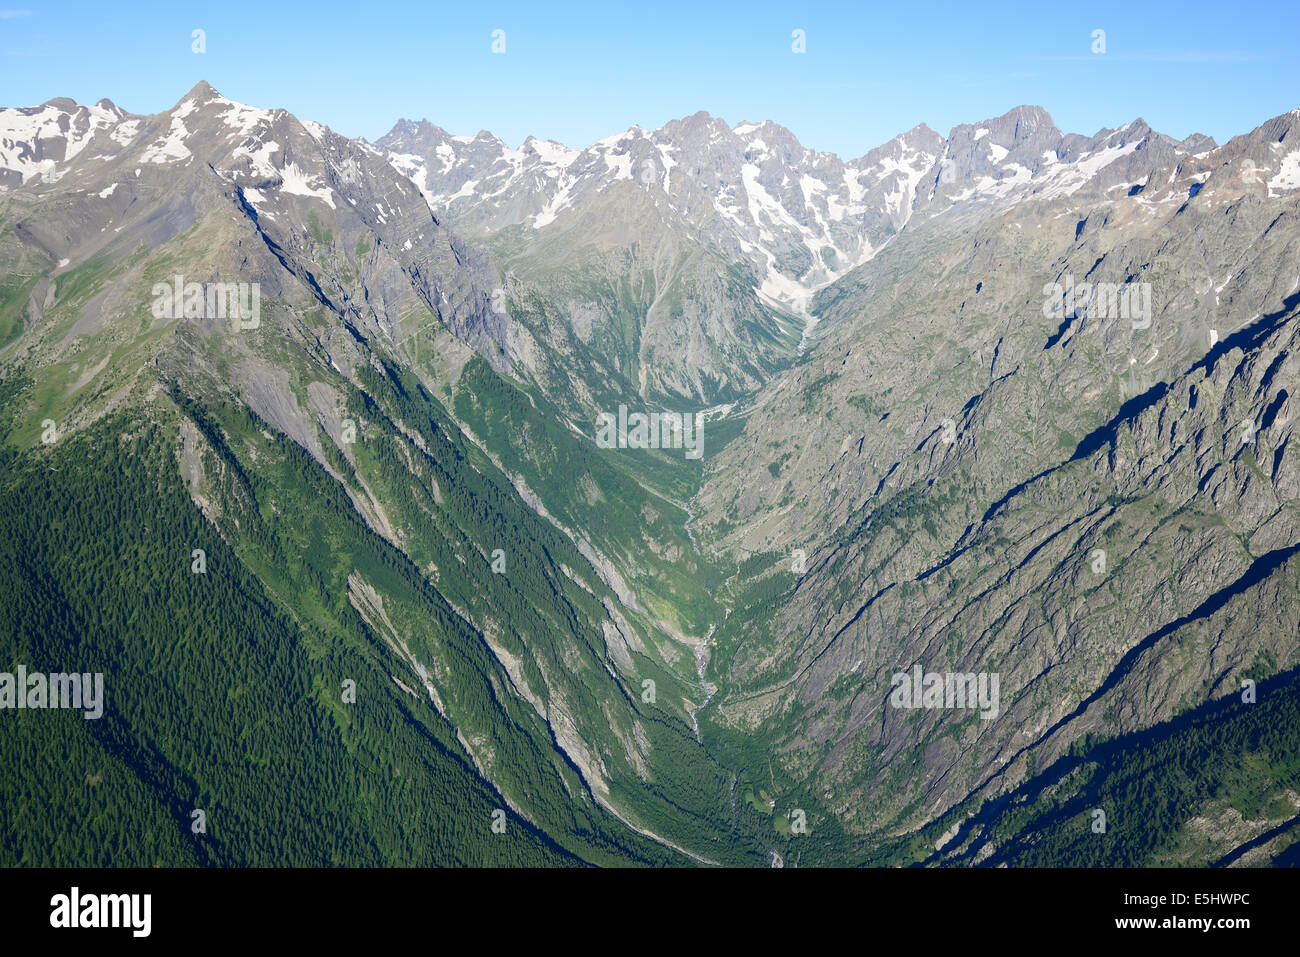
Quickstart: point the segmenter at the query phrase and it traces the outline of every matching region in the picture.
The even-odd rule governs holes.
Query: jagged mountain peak
[[[385,136],[390,137],[412,137],[424,134],[434,134],[447,135],[446,131],[432,123],[426,117],[418,120],[412,120],[405,118],[399,118]]]
[[[1020,105],[1010,110],[997,120],[1014,121],[1018,133],[1022,130],[1028,132],[1045,126],[1056,131],[1055,124],[1047,110],[1041,106],[1033,105]]]
[[[56,97],[46,100],[40,107],[48,107],[67,112],[74,112],[82,106],[71,98],[65,97]]]
[[[504,320],[487,305],[496,278],[486,272],[481,254],[465,249],[432,215],[415,186],[391,166],[385,154],[281,110],[263,110],[235,103],[200,85],[168,112],[116,122],[92,140],[76,140],[77,152],[47,161],[37,154],[38,189],[52,189],[56,199],[33,206],[27,217],[41,237],[38,253],[50,269],[76,269],[93,256],[118,263],[131,249],[167,249],[184,256],[172,243],[193,232],[210,238],[180,272],[255,280],[271,295],[292,295],[306,309],[314,302],[344,317],[354,335],[381,339],[400,352],[409,349],[415,319],[434,318],[496,366],[505,365]],[[127,284],[101,303],[86,328],[98,329],[129,308],[139,285]],[[59,217],[70,202],[82,211],[74,229]],[[291,432],[291,424],[272,409],[264,412]],[[17,121],[0,112],[0,132]],[[37,136],[36,145],[49,150],[50,140]],[[51,355],[58,355],[58,342],[50,342]]]
[[[217,98],[222,98],[221,94],[205,80],[199,80],[181,99],[177,101],[177,106],[186,101],[191,100],[201,103]]]
[[[721,118],[702,110],[693,114],[668,121],[655,133],[661,137],[693,146],[703,147],[711,143],[728,139],[733,135],[731,127]]]
[[[925,123],[921,123],[911,129],[874,148],[855,160],[851,161],[849,165],[865,169],[877,164],[885,157],[897,161],[907,154],[917,153],[929,155],[933,158],[941,152],[945,143],[944,138]]]
[[[742,140],[747,153],[753,153],[756,149],[759,156],[765,161],[775,157],[785,164],[795,164],[808,157],[809,151],[789,129],[771,120],[765,120],[757,124],[740,124],[731,131]]]
[[[1183,152],[1195,154],[1207,152],[1218,147],[1214,138],[1200,133],[1194,133],[1178,143],[1179,147]]]
[[[1018,106],[1001,115],[974,123],[960,124],[951,130],[947,139],[949,143],[955,150],[968,143],[985,139],[1012,151],[1026,144],[1053,142],[1061,137],[1061,131],[1056,127],[1047,111],[1038,106]]]
[[[62,174],[63,168],[87,147],[98,131],[117,127],[125,121],[134,122],[131,116],[107,99],[103,99],[93,106],[82,105],[69,98],[56,97],[38,106],[0,109],[0,191],[14,189],[33,179],[53,184]]]

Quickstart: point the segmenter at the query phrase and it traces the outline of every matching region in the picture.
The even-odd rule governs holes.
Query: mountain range
[[[1290,407],[1300,288],[1300,109],[1226,142],[1164,136],[1139,119],[1092,136],[1063,133],[1032,105],[940,134],[921,124],[853,161],[805,148],[783,126],[691,115],[649,132],[636,126],[580,149],[530,138],[514,150],[486,131],[469,138],[405,119],[372,145],[283,111],[243,106],[200,83],[163,114],[131,115],[107,100],[0,110],[0,453],[5,461],[1,667],[104,674],[104,718],[29,710],[4,714],[0,862],[28,864],[1252,864],[1293,861],[1300,790],[1296,627],[1300,486]],[[702,458],[665,443],[600,442],[598,421],[637,412],[699,416]],[[898,698],[913,673],[984,680],[984,709]]]

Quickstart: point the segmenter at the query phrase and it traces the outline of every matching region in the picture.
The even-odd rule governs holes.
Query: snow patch
[[[272,140],[264,143],[258,142],[253,146],[244,144],[235,149],[232,155],[237,156],[248,156],[252,170],[267,179],[276,176],[278,171],[271,160],[272,155],[281,149],[276,141]]]
[[[274,217],[274,212],[261,208],[269,201],[262,191],[250,188],[246,188],[241,190],[242,195],[249,204],[253,206],[260,217]]]
[[[457,199],[470,197],[475,195],[478,180],[468,180],[454,193],[447,196],[445,200],[449,201]]]
[[[283,182],[280,188],[282,192],[316,198],[327,204],[332,209],[336,209],[332,190],[327,186],[312,186],[306,174],[297,167],[296,163],[291,162],[285,166],[282,172]]]
[[[1269,196],[1273,197],[1278,194],[1300,188],[1300,149],[1288,154],[1282,161],[1277,175],[1268,181]]]
[[[533,140],[531,144],[539,159],[544,165],[566,168],[572,164],[580,155],[580,151],[554,141],[543,141]]]
[[[148,148],[141,157],[141,161],[146,163],[165,164],[190,159],[192,154],[184,144],[185,139],[189,134],[182,117],[189,115],[195,108],[191,99],[173,111],[171,124],[168,133]]]
[[[560,211],[572,205],[572,189],[578,180],[569,180],[564,187],[555,194],[534,218],[533,223],[533,229],[539,229],[555,221]]]
[[[218,116],[226,126],[230,127],[233,131],[230,135],[241,134],[248,135],[261,123],[269,123],[273,116],[273,112],[252,107],[229,100],[222,97],[216,97],[212,102],[217,105],[226,107]]]
[[[110,138],[115,142],[123,146],[127,145],[136,138],[139,132],[140,120],[128,120],[117,124],[110,134]]]

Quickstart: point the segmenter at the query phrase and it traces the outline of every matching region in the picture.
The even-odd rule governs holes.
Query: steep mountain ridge
[[[580,150],[530,137],[517,152],[486,132],[457,138],[427,121],[400,120],[377,144],[418,185],[431,207],[478,236],[524,222],[540,231],[619,180],[636,178],[661,192],[669,209],[684,211],[710,241],[728,243],[750,263],[763,295],[794,309],[806,304],[807,295],[864,261],[917,214],[928,217],[964,204],[977,206],[1073,192],[1086,185],[1101,190],[1192,150],[1213,148],[1213,141],[1197,134],[1181,144],[1150,129],[1142,120],[1089,137],[1061,134],[1042,107],[1021,106],[988,121],[956,126],[945,139],[922,124],[851,162],[804,148],[790,131],[770,121],[729,126],[703,111],[650,132],[634,127]]]
[[[54,98],[38,107],[0,109],[0,190],[13,189],[38,176],[47,182],[57,182],[60,165],[70,162],[86,145],[92,136],[101,129],[116,129],[139,118],[128,115],[106,98],[91,106],[80,105],[67,98]]]
[[[479,804],[490,794],[529,833],[546,834],[563,859],[593,863],[751,859],[745,843],[714,849],[725,796],[724,774],[694,740],[689,713],[699,699],[691,611],[673,609],[655,590],[694,591],[671,495],[680,465],[654,454],[635,462],[578,442],[555,409],[505,376],[510,321],[492,307],[483,259],[436,222],[412,185],[373,151],[285,113],[241,106],[200,83],[170,111],[92,135],[52,184],[38,178],[0,196],[0,243],[4,248],[4,434],[7,447],[25,463],[11,495],[49,472],[49,499],[71,510],[99,445],[128,450],[113,461],[112,481],[131,491],[122,508],[147,513],[138,488],[157,482],[169,505],[150,521],[112,527],[117,549],[144,535],[141,589],[165,558],[153,538],[193,540],[194,522],[223,543],[204,574],[229,576],[238,563],[242,601],[267,600],[288,616],[269,641],[295,660],[295,680],[311,687],[301,720],[348,728],[337,681],[312,666],[313,655],[348,659],[358,688],[398,690],[373,699],[385,721],[413,722],[438,739],[438,760],[413,767],[395,753],[410,736],[368,738],[364,747],[393,774],[416,774],[425,795],[459,761]],[[510,860],[486,812],[472,822],[435,812],[420,823],[439,860],[452,860],[446,834],[463,833],[463,860]],[[110,752],[116,768],[154,787],[123,747],[138,739],[201,779],[205,760],[139,710]],[[596,487],[539,481],[533,457],[583,463],[610,501],[603,526],[589,529],[570,516]],[[60,642],[85,645],[113,683],[131,681],[133,645],[89,619],[84,634],[60,624]],[[64,563],[56,541],[33,534],[6,573],[29,589],[45,589]],[[150,620],[150,641],[199,640],[178,607]],[[303,743],[306,760],[327,769],[358,742],[324,735]],[[372,822],[332,852],[349,861],[382,829]],[[212,677],[186,658],[171,675],[177,689]],[[227,717],[264,750],[257,709]],[[35,738],[15,738],[16,764],[38,761]],[[226,863],[264,862],[237,836]],[[247,811],[228,777],[212,799]],[[224,620],[214,630],[225,643],[242,641],[235,622]],[[6,633],[26,634],[9,606]],[[417,844],[394,859],[427,861]],[[351,812],[367,815],[363,787]],[[130,584],[111,599],[129,603]]]

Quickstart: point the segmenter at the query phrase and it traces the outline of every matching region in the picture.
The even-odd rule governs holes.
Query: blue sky
[[[945,135],[952,126],[995,116],[1020,103],[1041,104],[1063,130],[1091,134],[1139,117],[1176,138],[1202,131],[1222,142],[1300,104],[1300,0],[1237,0],[1233,2],[1015,3],[682,3],[640,0],[594,3],[288,3],[40,3],[0,0],[0,106],[32,105],[58,95],[89,103],[104,97],[140,114],[167,109],[201,78],[232,99],[264,107],[283,107],[349,135],[377,139],[400,117],[427,118],[458,135],[489,129],[514,147],[530,134],[581,146],[635,124],[650,128],[703,109],[732,123],[772,119],[790,128],[806,146],[854,157],[923,121]],[[505,30],[505,54],[492,54],[493,30]],[[805,31],[806,54],[791,52],[795,29]],[[192,52],[194,29],[205,30],[206,53]],[[1105,53],[1092,53],[1097,29],[1105,30]]]

